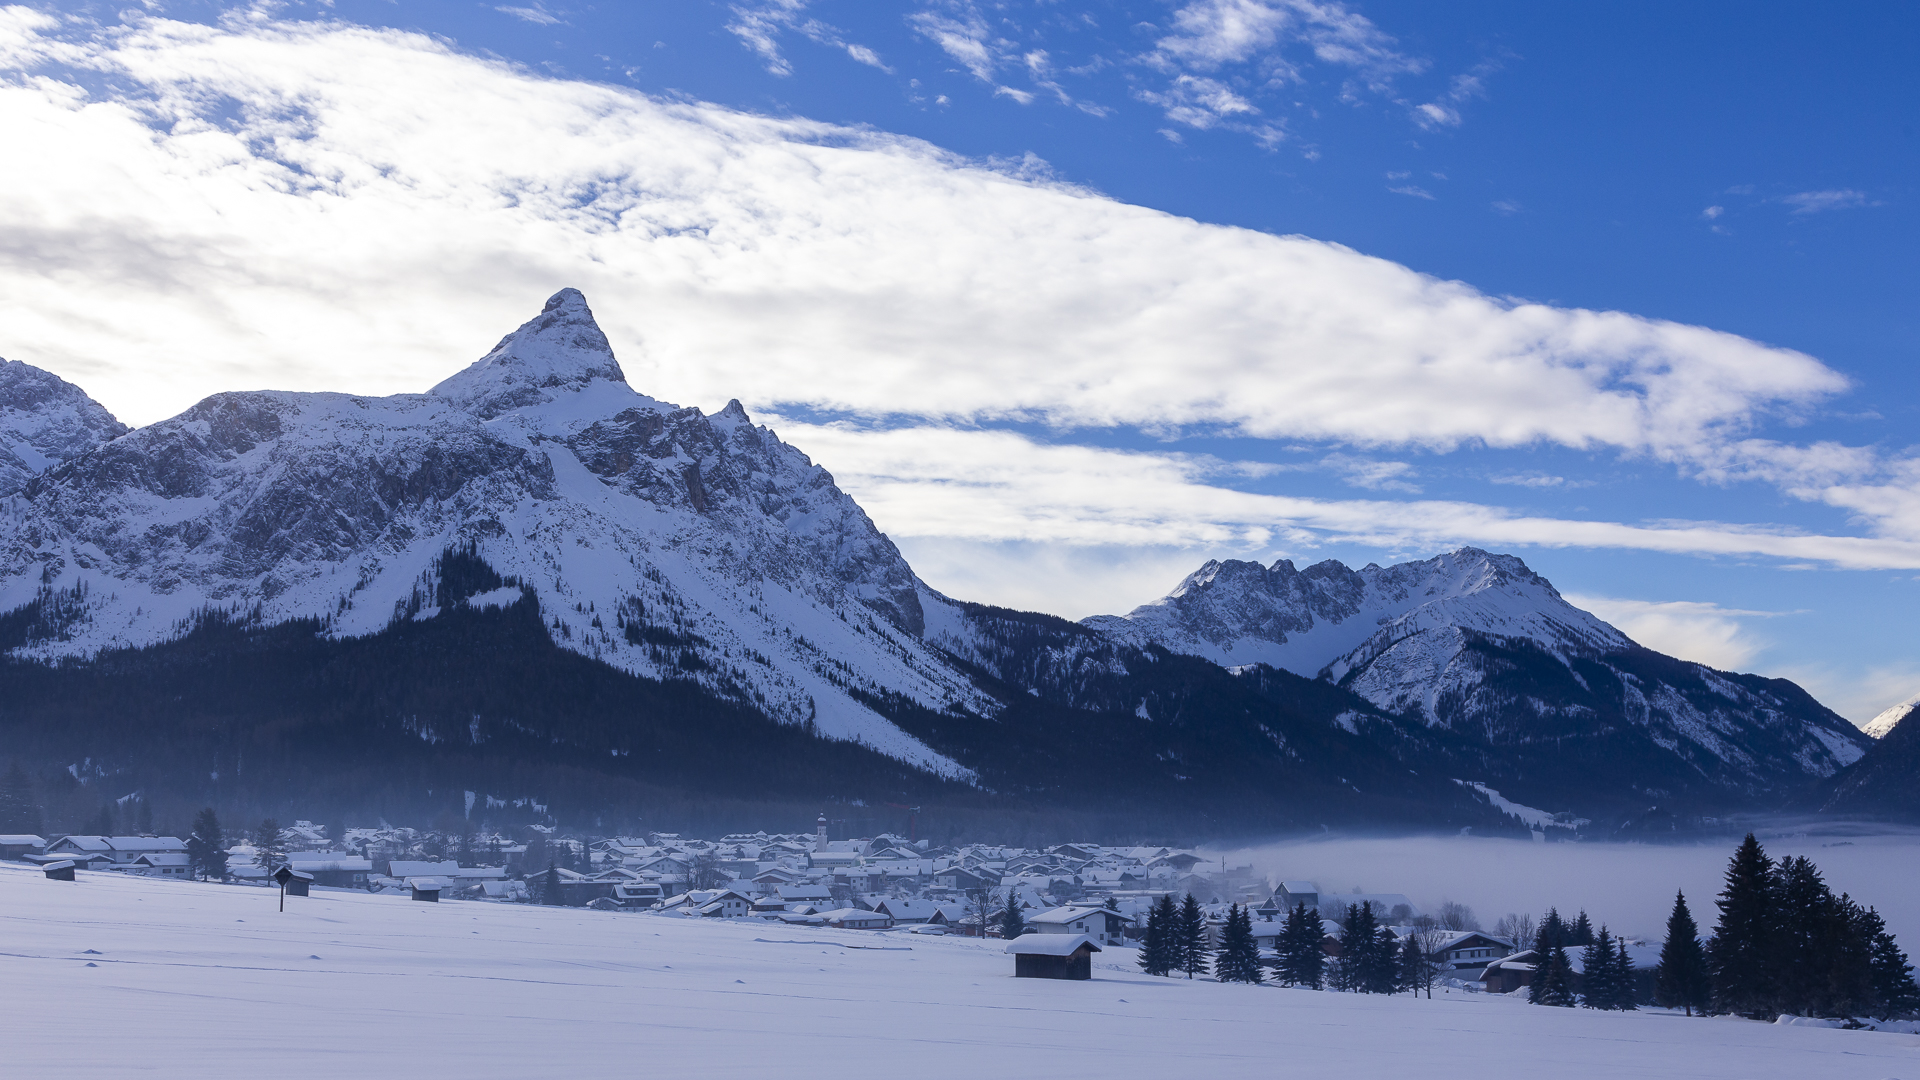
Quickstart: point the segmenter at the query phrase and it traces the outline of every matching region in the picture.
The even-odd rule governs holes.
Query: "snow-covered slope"
[[[1883,711],[1863,726],[1863,731],[1869,736],[1875,739],[1882,739],[1900,722],[1920,711],[1920,694],[1917,694]]]
[[[1649,774],[1675,767],[1755,791],[1829,776],[1860,758],[1866,741],[1859,731],[1788,683],[1729,674],[1644,650],[1612,626],[1573,605],[1516,557],[1466,548],[1433,559],[1355,571],[1330,560],[1299,571],[1290,563],[1209,562],[1164,598],[1123,617],[1099,616],[1084,623],[1122,640],[1154,644],[1228,665],[1265,663],[1340,684],[1378,707],[1507,748],[1570,746],[1571,740],[1601,745],[1617,734],[1638,745],[1605,751],[1616,760],[1629,752],[1649,754]]]
[[[45,660],[165,640],[207,609],[267,624],[317,617],[333,636],[372,634],[398,619],[435,618],[433,567],[446,550],[470,546],[496,570],[533,588],[556,643],[638,674],[688,678],[826,736],[858,741],[942,775],[965,776],[966,771],[858,702],[849,690],[900,696],[933,710],[991,705],[919,639],[925,622],[919,583],[898,551],[822,468],[749,418],[736,401],[716,416],[659,402],[631,389],[580,293],[569,288],[477,362],[425,394],[375,398],[325,393],[224,393],[55,468],[26,497],[11,500],[0,523],[0,613],[39,603],[35,632],[12,653]]]
[[[1312,677],[1335,665],[1337,679],[1362,656],[1377,656],[1399,642],[1428,630],[1459,627],[1504,636],[1531,638],[1556,648],[1627,648],[1629,639],[1600,619],[1567,603],[1550,584],[1515,557],[1465,548],[1428,560],[1355,571],[1331,559],[1298,571],[1288,559],[1266,567],[1243,561],[1208,561],[1165,597],[1121,617],[1099,616],[1084,622],[1122,640],[1143,640],[1229,666],[1260,662]]]
[[[32,478],[57,465],[97,447],[128,430],[112,414],[77,387],[52,374],[27,364],[0,359],[0,499],[20,491]]]

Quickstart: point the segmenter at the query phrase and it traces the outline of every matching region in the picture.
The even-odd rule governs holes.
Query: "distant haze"
[[[1312,880],[1328,895],[1354,891],[1404,893],[1430,914],[1448,899],[1471,905],[1486,930],[1508,911],[1539,915],[1552,905],[1568,916],[1584,908],[1593,920],[1630,935],[1659,941],[1677,889],[1682,889],[1703,931],[1710,932],[1718,917],[1714,904],[1735,840],[1683,845],[1596,843],[1544,843],[1477,837],[1363,838],[1333,837],[1202,852],[1237,867],[1249,864],[1271,880]],[[1910,957],[1920,956],[1920,895],[1914,888],[1914,867],[1920,855],[1920,831],[1866,831],[1827,825],[1786,839],[1760,834],[1769,856],[1805,855],[1818,865],[1831,888],[1879,911]]]

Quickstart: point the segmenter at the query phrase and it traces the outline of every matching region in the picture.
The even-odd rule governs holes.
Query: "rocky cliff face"
[[[0,359],[0,499],[19,492],[32,478],[65,461],[75,458],[126,432],[127,428],[81,389],[45,371],[23,363]]]

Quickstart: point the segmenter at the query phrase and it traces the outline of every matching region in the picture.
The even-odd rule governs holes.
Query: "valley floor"
[[[1920,1036],[1542,1008],[1484,995],[1385,998],[1149,978],[1132,969],[1132,950],[1109,950],[1090,983],[1015,980],[999,942],[680,920],[631,914],[451,901],[433,905],[345,891],[289,899],[282,915],[275,891],[84,874],[74,883],[49,882],[33,868],[0,866],[0,1014],[5,1016],[4,1072],[11,1076],[295,1077],[376,1074],[475,1078],[609,1075],[982,1077],[1251,1076],[1652,1078],[1669,1077],[1920,1078]]]

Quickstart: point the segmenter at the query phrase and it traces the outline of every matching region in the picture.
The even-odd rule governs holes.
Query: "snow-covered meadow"
[[[1545,1009],[1483,995],[1384,998],[1149,978],[1132,971],[1132,951],[1110,950],[1087,984],[1015,979],[998,943],[454,901],[433,905],[345,891],[289,900],[280,914],[275,891],[82,873],[76,883],[47,882],[36,869],[0,866],[0,997],[8,1023],[4,1070],[11,1076],[306,1076],[378,1074],[521,1078],[611,1072],[711,1076],[1074,1077],[1240,1075],[1599,1078],[1724,1077],[1920,1078],[1920,1037],[1722,1020]]]

